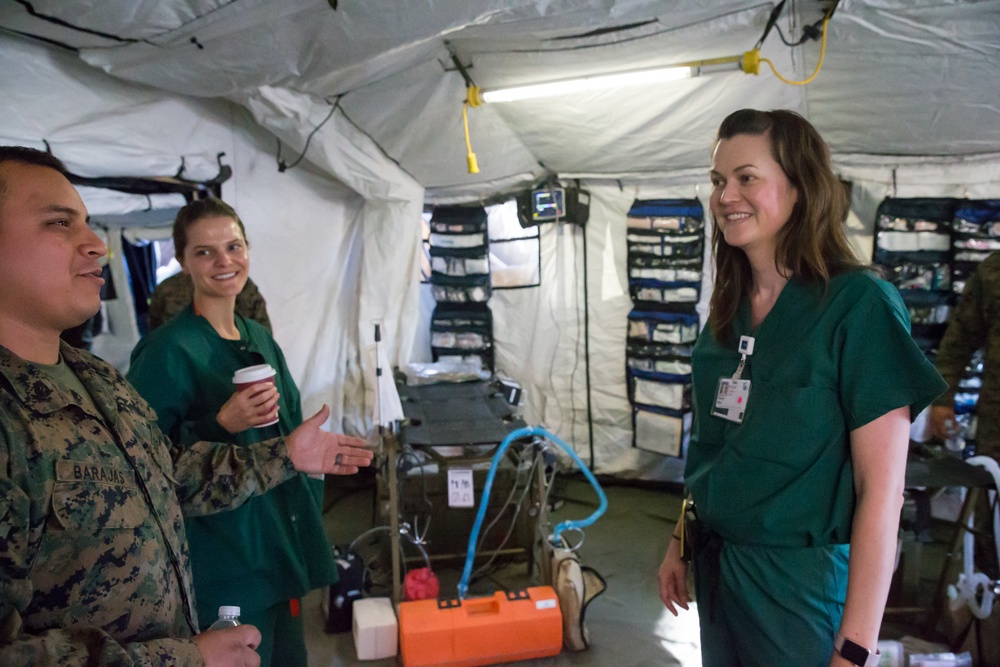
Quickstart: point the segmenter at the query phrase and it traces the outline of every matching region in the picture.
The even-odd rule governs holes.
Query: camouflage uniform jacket
[[[978,453],[1000,458],[1000,252],[995,252],[983,261],[967,282],[961,298],[939,347],[935,362],[941,374],[949,382],[949,391],[935,403],[942,405],[953,405],[954,395],[965,368],[976,349],[984,348],[982,383],[976,408]]]
[[[61,355],[90,394],[100,413],[95,415],[80,396],[54,386],[37,367],[0,346],[0,665],[203,665],[203,659],[190,638],[198,628],[182,514],[203,515],[231,508],[295,475],[281,437],[245,449],[201,442],[181,450],[173,447],[156,425],[156,415],[115,368],[62,342]]]
[[[147,318],[150,331],[164,324],[193,302],[194,289],[190,275],[179,273],[164,279],[154,290],[150,298]],[[252,280],[248,279],[241,292],[236,297],[235,312],[243,317],[257,321],[271,332],[271,324],[267,313],[265,300]]]

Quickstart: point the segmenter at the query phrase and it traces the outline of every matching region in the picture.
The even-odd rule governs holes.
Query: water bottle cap
[[[225,616],[240,616],[240,606],[220,606],[218,613],[220,617]]]

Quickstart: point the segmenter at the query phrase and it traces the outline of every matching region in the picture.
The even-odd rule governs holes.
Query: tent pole
[[[587,256],[587,230],[585,225],[580,226],[583,239],[584,299],[584,306],[585,326],[584,330],[586,387],[588,434],[589,454],[589,468],[594,469],[594,446],[592,412],[590,366],[589,339],[589,304],[588,277],[589,279]]]

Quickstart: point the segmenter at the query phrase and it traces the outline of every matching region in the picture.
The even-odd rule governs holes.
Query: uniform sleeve
[[[989,326],[984,316],[983,298],[984,288],[981,274],[978,270],[969,279],[940,344],[935,362],[938,369],[949,386],[948,391],[934,402],[941,405],[953,405],[955,392],[966,367],[975,351],[985,344]]]
[[[183,448],[171,447],[176,484],[176,494],[181,504],[182,513],[187,516],[208,515],[238,507],[251,497],[262,494],[298,474],[291,463],[283,436],[248,446],[229,445],[220,443],[198,442]],[[164,446],[170,446],[169,440],[163,435]]]
[[[30,603],[34,592],[29,566],[30,559],[28,539],[30,516],[30,497],[12,478],[13,464],[6,434],[0,427],[0,665],[99,665],[152,664],[182,667],[203,665],[204,661],[193,640],[164,638],[141,642],[119,643],[103,630],[95,627],[82,627],[70,629],[53,629],[35,634],[25,631],[21,616]]]
[[[179,273],[167,278],[156,287],[150,297],[147,316],[150,332],[168,321],[193,301],[193,285],[187,274]]]
[[[237,297],[236,302],[236,312],[246,318],[256,321],[262,325],[270,332],[272,328],[266,308],[266,303],[262,295],[253,281],[248,278],[244,288]]]
[[[175,489],[183,514],[190,516],[208,515],[237,507],[251,497],[265,492],[296,474],[289,458],[283,437],[248,446],[194,440],[186,434],[197,431],[186,419],[191,406],[197,398],[195,394],[196,383],[187,363],[172,345],[163,342],[155,335],[141,340],[133,352],[128,379],[146,403],[147,417],[151,423],[151,431],[162,439],[157,445],[168,448],[174,467]]]
[[[162,294],[159,289],[154,289],[154,292],[151,294],[147,312],[147,320],[149,332],[163,325],[168,319],[166,311],[166,306],[162,297]]]
[[[908,313],[898,293],[891,285],[875,284],[852,308],[838,329],[838,341],[840,345],[840,364],[839,393],[849,430],[854,430],[897,408],[909,406],[911,420],[948,386],[912,339]]]

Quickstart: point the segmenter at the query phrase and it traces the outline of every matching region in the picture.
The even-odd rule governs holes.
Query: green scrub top
[[[207,320],[195,314],[190,306],[142,339],[133,351],[128,379],[157,412],[159,426],[178,446],[205,440],[246,446],[290,432],[302,422],[300,398],[281,351],[267,329],[255,321],[235,316],[241,339],[237,341],[222,339]],[[194,581],[197,611],[203,628],[215,620],[219,605],[237,605],[247,612],[262,610],[338,580],[331,547],[326,539],[321,517],[323,482],[301,474],[229,511],[207,516],[185,517]],[[232,376],[239,368],[268,362],[278,372],[275,379],[279,394],[279,423],[231,434],[219,425],[215,416],[234,391]]]
[[[783,289],[771,311],[755,330],[751,330],[749,306],[745,300],[733,323],[734,337],[730,344],[721,344],[707,326],[693,349],[693,388],[694,422],[685,475],[701,521],[729,543],[778,547],[802,547],[849,543],[855,502],[849,433],[898,407],[909,406],[912,419],[948,386],[909,336],[909,315],[895,287],[866,271],[854,271],[831,278],[827,286],[792,278]],[[740,360],[736,342],[744,335],[755,337],[753,353],[747,359],[742,378],[752,380],[744,418],[740,425],[712,415],[719,379],[733,377]]]

